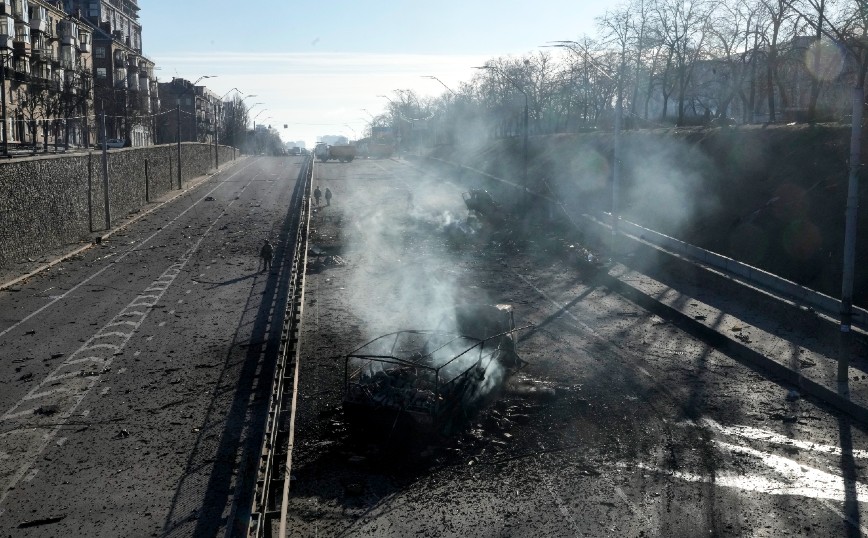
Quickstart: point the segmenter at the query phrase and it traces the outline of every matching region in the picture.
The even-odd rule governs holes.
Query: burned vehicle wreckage
[[[457,430],[496,393],[503,381],[523,364],[515,349],[515,325],[511,305],[471,305],[457,308],[455,323],[441,323],[436,330],[404,330],[380,336],[345,356],[344,413],[351,427],[369,434],[383,434],[389,436],[400,433],[447,435]]]

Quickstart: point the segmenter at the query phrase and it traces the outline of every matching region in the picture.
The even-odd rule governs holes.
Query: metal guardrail
[[[691,261],[711,267],[743,282],[773,292],[804,306],[810,306],[816,311],[837,319],[841,312],[841,301],[763,270],[725,256],[701,248],[623,219],[619,219],[619,229],[624,234],[682,256]],[[868,311],[862,308],[853,306],[852,326],[868,331]],[[609,226],[604,222],[611,222],[611,213],[603,213],[605,218],[601,220],[589,215],[583,216],[605,226]]]
[[[258,467],[247,533],[248,537],[263,538],[273,536],[273,523],[278,517],[280,527],[279,536],[286,536],[287,510],[294,443],[294,430],[298,382],[298,362],[301,350],[301,344],[299,336],[303,311],[308,235],[310,220],[310,192],[313,169],[313,158],[309,157],[301,174],[304,182],[299,208],[299,223],[291,269],[288,298],[286,305],[279,352],[273,380],[265,431],[258,461]]]

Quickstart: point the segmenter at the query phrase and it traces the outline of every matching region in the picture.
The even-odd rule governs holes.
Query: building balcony
[[[17,70],[13,72],[11,77],[8,77],[14,82],[20,84],[24,84],[30,82],[31,78],[30,73],[26,72],[18,71]]]
[[[29,26],[21,23],[15,23],[15,31],[13,41],[18,42],[26,42],[29,46],[31,39],[30,30]]]
[[[8,16],[12,16],[12,9],[11,2],[8,0],[4,1],[0,1],[0,16],[4,15]]]
[[[51,61],[53,54],[53,49],[49,47],[36,45],[32,48],[31,53],[32,57],[40,61],[45,62]]]
[[[24,7],[24,3],[20,0],[11,0],[12,12],[12,16],[18,21],[26,21],[29,15]]]
[[[48,27],[48,21],[45,19],[35,18],[30,19],[30,27],[32,31],[45,32]]]
[[[91,38],[90,34],[84,33],[79,34],[78,46],[78,50],[83,53],[87,53],[91,52]]]
[[[13,46],[16,54],[21,55],[25,55],[30,56],[32,48],[31,44],[28,39],[28,41],[13,41]]]

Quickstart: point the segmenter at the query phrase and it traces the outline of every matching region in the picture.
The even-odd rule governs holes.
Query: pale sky
[[[388,101],[378,95],[394,98],[396,89],[412,89],[423,95],[436,96],[447,91],[436,81],[422,77],[435,76],[454,89],[475,74],[473,67],[500,56],[519,56],[537,51],[548,42],[597,35],[595,18],[622,3],[616,0],[476,1],[441,0],[434,2],[395,0],[300,2],[289,0],[139,0],[144,54],[156,62],[161,82],[178,76],[193,81],[204,75],[217,76],[201,82],[220,96],[236,87],[244,95],[256,94],[244,104],[262,103],[251,110],[257,121],[277,127],[284,141],[303,140],[311,148],[319,136],[334,134],[355,138],[361,135],[370,118],[363,108],[375,115],[385,110]]]

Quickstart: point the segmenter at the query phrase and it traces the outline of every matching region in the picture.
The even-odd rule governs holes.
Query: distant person
[[[329,188],[326,188],[325,193],[325,195],[326,205],[329,206],[332,198],[332,193]]]
[[[268,239],[265,239],[260,251],[260,257],[263,262],[263,268],[261,272],[264,272],[270,269],[274,251],[272,245]]]
[[[315,203],[316,207],[320,205],[320,199],[322,194],[320,189],[318,185],[314,192]]]

